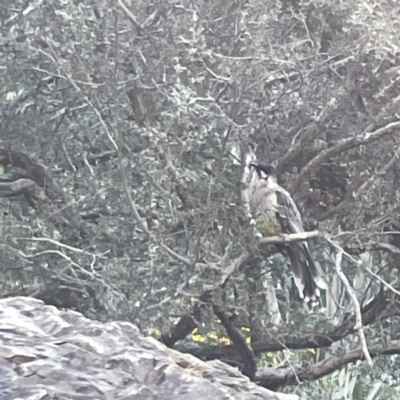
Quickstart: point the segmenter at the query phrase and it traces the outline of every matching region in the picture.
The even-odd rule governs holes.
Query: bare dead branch
[[[280,312],[278,300],[276,295],[275,286],[273,281],[271,272],[269,272],[265,275],[266,285],[266,291],[265,295],[268,308],[268,312],[269,318],[270,323],[276,326],[281,325],[283,318],[282,320],[281,310]]]
[[[282,158],[279,163],[277,167],[277,173],[279,174],[283,172],[290,165],[304,148],[304,144],[311,143],[321,132],[322,126],[326,124],[340,104],[350,95],[350,91],[345,89],[339,99],[333,98],[330,101],[327,105],[321,112],[314,123],[309,126],[302,135],[301,139],[297,142],[292,144],[288,151]],[[298,137],[299,135],[294,136]]]
[[[387,282],[378,275],[374,273],[371,269],[365,266],[362,267],[367,271],[367,272],[390,290],[396,294],[400,296],[400,292]]]
[[[319,220],[324,220],[335,214],[347,206],[353,201],[359,198],[361,194],[371,187],[376,181],[379,177],[383,176],[389,170],[398,162],[400,155],[400,146],[399,146],[392,157],[387,164],[386,164],[380,169],[371,177],[366,181],[358,187],[354,194],[352,193],[337,205],[326,212],[319,217]]]
[[[264,387],[271,388],[276,388],[282,385],[297,385],[299,380],[303,382],[316,380],[333,372],[348,364],[364,359],[365,355],[362,349],[349,351],[344,354],[337,357],[330,357],[316,364],[304,369],[304,365],[293,366],[282,368],[266,368],[260,369],[255,379],[258,384]],[[387,355],[400,354],[400,341],[395,340],[388,343],[380,343],[368,346],[368,353],[373,357],[381,355]]]
[[[162,242],[161,246],[169,255],[181,261],[187,265],[189,266],[193,266],[194,262],[193,262],[189,259],[183,256],[182,256],[175,252],[166,245],[163,243]]]
[[[230,277],[234,272],[239,271],[240,267],[244,265],[249,259],[251,255],[247,252],[244,252],[229,263],[229,264],[223,271],[220,279],[220,283],[219,283],[222,288],[224,288],[227,282]]]
[[[70,246],[55,240],[48,238],[37,238],[33,237],[31,238],[17,238],[17,240],[31,241],[34,242],[47,242],[52,244],[58,247],[66,249],[76,253],[81,254],[93,255],[93,253],[88,252],[84,250]]]
[[[382,242],[378,243],[373,244],[373,249],[376,250],[381,250],[388,251],[394,254],[400,254],[400,248],[399,248],[396,246],[388,243]]]
[[[125,15],[133,24],[136,28],[141,28],[140,24],[138,23],[137,19],[131,11],[130,11],[122,0],[118,0],[118,3]]]
[[[249,166],[251,162],[255,161],[256,157],[251,146],[247,146],[246,152],[242,157],[243,161],[244,159],[244,163],[243,170],[241,180],[241,195],[242,205],[244,209],[245,216],[251,221],[252,217],[249,202],[249,197],[248,190],[249,184],[251,177],[251,171]]]
[[[300,188],[309,175],[320,165],[328,159],[343,152],[359,146],[371,143],[380,139],[383,137],[392,133],[394,129],[400,127],[400,121],[394,121],[385,126],[380,128],[373,132],[365,131],[363,133],[350,138],[344,139],[337,144],[321,152],[308,163],[303,169],[295,181],[289,191],[293,194],[299,191]]]
[[[341,267],[342,257],[343,253],[339,250],[337,250],[335,261],[335,269],[337,274],[346,288],[352,300],[354,306],[355,320],[355,325],[354,330],[358,331],[358,335],[360,340],[360,344],[366,360],[371,367],[373,364],[371,357],[368,351],[367,344],[363,328],[361,309],[360,304],[358,300],[355,292],[343,271]],[[333,242],[329,240],[330,244]]]
[[[390,284],[383,279],[372,271],[371,269],[362,264],[360,260],[358,260],[351,255],[343,249],[339,247],[336,243],[330,240],[329,238],[325,237],[326,240],[334,247],[338,250],[342,252],[346,257],[357,265],[361,266],[363,268],[371,275],[375,278],[386,287],[394,293],[400,296],[400,292],[396,289]]]
[[[304,232],[293,234],[281,236],[264,237],[259,240],[259,244],[262,245],[276,244],[283,243],[287,243],[306,240],[312,239],[320,236],[320,235],[319,231],[312,231],[308,232]]]

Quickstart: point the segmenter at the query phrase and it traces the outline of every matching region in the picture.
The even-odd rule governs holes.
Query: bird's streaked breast
[[[275,236],[282,233],[282,228],[277,216],[277,197],[275,191],[270,189],[261,182],[251,188],[250,207],[258,229],[263,236]]]

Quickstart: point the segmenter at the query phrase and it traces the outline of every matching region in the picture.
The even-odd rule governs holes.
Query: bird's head
[[[255,170],[257,174],[259,179],[268,180],[269,177],[272,177],[275,181],[276,177],[276,171],[274,167],[272,165],[263,163],[261,163],[253,162],[249,164],[250,168]]]

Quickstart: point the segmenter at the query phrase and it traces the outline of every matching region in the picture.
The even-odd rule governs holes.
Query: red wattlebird
[[[304,232],[300,213],[289,192],[278,184],[276,174],[275,168],[271,165],[260,163],[251,163],[252,176],[249,188],[249,193],[250,207],[258,229],[263,236],[276,236]],[[275,244],[280,252],[289,258],[294,275],[296,285],[299,291],[300,297],[311,305],[316,301],[320,294],[319,289],[326,289],[326,284],[321,277],[320,271],[313,259],[308,248],[308,244],[304,241],[298,241],[285,244]]]

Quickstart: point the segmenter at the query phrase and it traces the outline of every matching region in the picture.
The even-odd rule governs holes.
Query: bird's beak
[[[256,170],[258,166],[258,164],[257,163],[253,163],[253,162],[249,164],[250,169],[252,167],[254,167]]]

